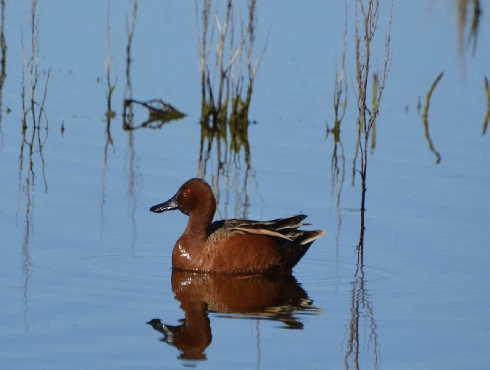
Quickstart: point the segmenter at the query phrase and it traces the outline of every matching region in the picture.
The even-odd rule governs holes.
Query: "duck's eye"
[[[192,191],[188,188],[184,191],[184,195],[186,196],[190,194],[191,192]]]

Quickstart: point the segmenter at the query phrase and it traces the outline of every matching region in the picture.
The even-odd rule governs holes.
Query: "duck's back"
[[[235,219],[213,222],[209,229],[205,248],[206,258],[205,269],[212,272],[250,273],[276,271],[289,271],[295,266],[308,250],[314,240],[324,234],[324,230],[314,231],[298,230],[305,215],[297,215],[292,217],[266,221],[259,221]]]

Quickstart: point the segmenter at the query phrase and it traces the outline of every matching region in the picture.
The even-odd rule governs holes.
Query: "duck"
[[[151,207],[150,212],[160,213],[173,210],[179,210],[188,217],[187,225],[183,233],[175,243],[172,253],[172,268],[176,270],[210,273],[249,274],[276,272],[290,272],[306,253],[314,241],[326,233],[326,230],[300,230],[303,221],[307,216],[302,214],[266,221],[259,221],[243,219],[230,219],[213,221],[216,210],[216,200],[212,188],[203,178],[191,178],[182,185],[174,196],[166,201]]]

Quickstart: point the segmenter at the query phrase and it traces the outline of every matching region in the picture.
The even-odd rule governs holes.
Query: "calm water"
[[[354,6],[347,8],[347,44],[344,76],[348,84],[347,107],[336,152],[345,152],[345,178],[338,203],[338,183],[332,182],[334,138],[325,134],[334,122],[333,98],[336,68],[341,66],[346,9],[343,1],[259,2],[254,61],[268,40],[252,93],[248,132],[249,154],[242,148],[235,157],[230,150],[220,172],[216,143],[208,161],[199,161],[201,137],[201,94],[195,2],[139,1],[132,50],[131,83],[134,100],[161,99],[187,114],[185,118],[154,128],[123,131],[123,102],[126,83],[126,22],[131,23],[132,1],[113,1],[109,8],[112,105],[115,117],[108,121],[107,47],[108,7],[106,2],[39,1],[35,12],[38,22],[38,84],[34,92],[35,116],[30,111],[29,70],[22,61],[31,57],[31,1],[5,1],[6,80],[3,86],[0,146],[0,223],[2,257],[0,261],[0,367],[7,369],[207,368],[276,369],[318,368],[407,369],[489,369],[489,340],[490,186],[489,134],[481,135],[488,106],[483,79],[490,74],[488,2],[484,3],[474,56],[471,45],[458,53],[457,2],[397,2],[394,7],[391,34],[392,62],[377,121],[377,146],[368,160],[363,262],[359,265],[360,178],[352,185],[352,165],[356,144],[357,98],[355,90]],[[179,213],[151,214],[149,207],[172,196],[184,180],[197,175],[204,166],[219,195],[219,217],[275,218],[304,211],[314,228],[327,228],[328,234],[315,242],[289,279],[252,278],[235,280],[203,275],[171,274],[171,248],[185,226],[186,216]],[[382,70],[390,14],[389,3],[382,1],[370,68]],[[422,105],[439,72],[445,73],[432,95],[429,113],[430,136],[442,159],[438,165],[426,139],[418,102]],[[147,322],[179,326],[186,317],[186,328],[171,341]],[[26,95],[26,130],[23,136],[22,85]],[[145,108],[134,111],[137,125],[148,118]],[[236,21],[246,15],[246,9],[236,9]],[[45,113],[38,117],[46,87]],[[215,5],[222,20],[225,3]]]

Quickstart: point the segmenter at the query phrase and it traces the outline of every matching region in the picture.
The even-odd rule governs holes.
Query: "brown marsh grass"
[[[250,146],[248,138],[249,112],[254,84],[267,43],[254,61],[254,54],[257,26],[256,0],[248,0],[245,20],[239,20],[240,27],[237,27],[237,12],[233,0],[228,0],[221,15],[219,5],[213,8],[213,0],[205,0],[200,10],[196,4],[196,22],[198,26],[198,36],[200,60],[201,100],[201,137],[198,176],[204,178],[209,171],[209,166],[214,166],[210,181],[215,191],[218,203],[220,203],[219,181],[222,176],[226,180],[226,189],[234,189],[236,200],[235,217],[246,217],[249,202],[248,191],[249,178],[254,178],[254,172],[252,167]],[[225,210],[229,200],[228,191],[224,196]],[[242,165],[246,168],[242,179],[241,173]]]
[[[384,53],[381,66],[372,72],[373,66],[371,48],[374,41],[378,26],[379,10],[380,4],[379,0],[357,0],[354,6],[355,10],[355,25],[354,34],[355,56],[355,75],[354,88],[357,101],[357,118],[356,122],[357,134],[352,170],[352,184],[355,185],[355,179],[358,173],[361,180],[360,233],[357,254],[358,259],[352,282],[350,316],[346,336],[346,349],[344,357],[345,369],[354,368],[359,370],[362,347],[370,351],[374,369],[378,369],[380,355],[377,328],[371,296],[366,286],[364,267],[364,242],[368,157],[373,153],[376,146],[376,126],[383,94],[390,70],[391,62],[391,29],[393,9],[393,2],[391,2],[389,17],[384,44]],[[342,68],[340,74],[337,67],[334,95],[334,105],[335,123],[334,128],[328,131],[334,135],[335,146],[332,161],[332,182],[337,183],[337,210],[340,204],[340,194],[344,178],[345,159],[340,139],[340,125],[344,116],[347,103],[347,96],[341,99],[343,91],[347,94],[347,83],[342,81],[345,75],[344,67],[345,63],[346,31],[344,31],[344,53],[342,59]],[[338,165],[336,149],[338,145],[341,149],[342,166]],[[346,3],[346,20],[347,18],[347,1]],[[339,212],[339,229],[341,220]],[[363,341],[367,342],[362,346]]]

